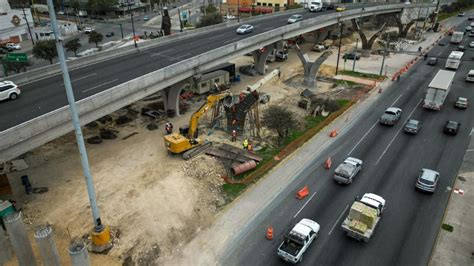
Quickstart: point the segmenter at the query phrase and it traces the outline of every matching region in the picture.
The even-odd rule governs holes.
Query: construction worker
[[[249,144],[247,139],[246,138],[243,142],[243,149],[247,149],[248,148],[248,144]]]
[[[236,142],[237,134],[235,129],[233,130],[232,131],[232,142]]]
[[[165,130],[167,135],[172,133],[173,129],[173,125],[169,122],[168,121],[165,125]]]
[[[247,149],[249,152],[253,152],[253,147],[251,143],[248,143],[248,145]]]

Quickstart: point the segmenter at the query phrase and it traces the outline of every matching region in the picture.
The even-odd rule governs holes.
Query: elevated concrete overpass
[[[179,88],[172,88],[173,85],[202,71],[218,65],[238,56],[251,52],[264,46],[270,46],[282,40],[290,38],[350,19],[403,11],[415,8],[433,8],[436,4],[392,4],[361,7],[353,6],[346,12],[304,13],[304,20],[294,24],[285,24],[289,14],[304,12],[300,10],[251,20],[256,29],[253,34],[239,36],[235,34],[236,23],[229,23],[224,26],[218,25],[202,29],[179,36],[172,36],[137,50],[126,48],[113,52],[104,53],[92,58],[86,58],[71,62],[71,74],[82,125],[86,124],[149,95],[162,91],[167,100],[167,108],[177,110]],[[23,88],[20,100],[0,104],[0,162],[9,160],[71,131],[72,125],[63,87],[61,75],[56,67],[48,67],[11,78]]]

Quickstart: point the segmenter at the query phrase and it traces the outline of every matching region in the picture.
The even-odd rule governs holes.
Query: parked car
[[[87,26],[84,28],[84,32],[85,34],[89,34],[93,31],[95,30],[91,27]]]
[[[427,64],[433,66],[437,65],[438,61],[438,58],[434,57],[430,57],[432,58],[429,58]]]
[[[462,51],[461,52],[465,51],[465,46],[461,45],[459,45],[456,50],[458,51]]]
[[[232,20],[237,18],[235,16],[230,14],[227,14],[222,18],[226,20]]]
[[[336,12],[342,12],[346,10],[346,6],[344,5],[340,5],[336,7]]]
[[[401,117],[402,111],[400,108],[392,107],[390,107],[386,109],[386,110],[382,115],[380,118],[380,124],[387,125],[393,125],[399,121]]]
[[[296,23],[297,22],[302,21],[303,17],[303,16],[299,14],[297,14],[290,16],[290,17],[287,22],[288,22],[288,24]]]
[[[342,184],[348,184],[352,183],[354,178],[362,169],[362,164],[363,164],[362,160],[356,158],[350,157],[349,157],[343,161],[335,170],[333,178],[337,183]]]
[[[425,168],[421,169],[418,177],[415,184],[415,188],[426,192],[434,193],[436,189],[438,180],[439,180],[439,173],[433,170],[432,170]]]
[[[468,99],[464,97],[459,97],[456,99],[455,106],[457,108],[462,109],[466,109],[468,105]]]
[[[143,19],[144,21],[148,21],[149,19],[149,17],[148,16],[144,16]]]
[[[1,82],[0,83],[0,101],[8,99],[14,100],[17,99],[21,92],[17,85],[11,81],[3,81]]]
[[[253,26],[248,24],[243,24],[245,25],[242,25],[235,31],[239,34],[244,34],[253,32],[254,28]]]
[[[474,37],[474,32],[471,31],[469,34],[469,37]]]
[[[314,45],[312,50],[318,52],[322,52],[326,50],[324,45],[320,44],[315,44],[317,45]]]
[[[474,20],[474,16],[469,16],[468,19],[468,21],[470,21]]]
[[[465,16],[465,12],[460,12],[462,13],[458,13],[458,17],[464,17]]]
[[[20,44],[12,43],[8,43],[4,46],[8,49],[11,50],[19,50],[21,49],[21,45]]]
[[[456,135],[459,129],[460,125],[460,123],[456,121],[450,120],[448,120],[445,125],[444,129],[444,133],[450,135]]]
[[[417,134],[421,128],[421,122],[417,120],[413,119],[409,119],[406,123],[404,127],[404,132],[410,134]]]
[[[115,35],[114,32],[107,32],[105,36],[107,37],[111,37]]]
[[[356,52],[355,53],[353,52],[349,52],[351,53],[346,53],[343,55],[343,59],[355,60],[359,60],[361,58],[361,54]]]

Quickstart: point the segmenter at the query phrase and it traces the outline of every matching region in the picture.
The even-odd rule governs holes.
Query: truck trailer
[[[423,106],[425,108],[435,110],[440,110],[442,107],[450,90],[455,74],[455,72],[444,70],[439,70],[438,72],[429,85],[424,99]]]

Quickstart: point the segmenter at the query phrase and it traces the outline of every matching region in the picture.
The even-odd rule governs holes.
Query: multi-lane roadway
[[[197,55],[230,43],[286,25],[289,14],[295,13],[295,10],[282,14],[260,19],[252,23],[256,29],[252,33],[244,35],[238,35],[235,31],[237,27],[225,27],[206,33],[200,34],[145,50],[138,50],[126,55],[70,71],[71,78],[76,100],[80,100],[128,81]],[[19,84],[22,93],[18,100],[0,102],[0,132],[17,125],[67,105],[62,76],[60,74],[27,84]],[[335,11],[312,13],[303,11],[304,20]]]
[[[333,143],[312,162],[308,171],[300,176],[266,208],[228,248],[228,253],[223,260],[224,265],[284,265],[275,252],[285,233],[304,217],[318,222],[321,226],[320,236],[305,253],[302,265],[427,265],[449,196],[448,190],[456,176],[472,132],[474,113],[470,105],[467,110],[454,109],[455,97],[462,96],[474,101],[474,84],[465,83],[467,72],[474,67],[472,59],[474,50],[465,50],[465,60],[457,71],[451,91],[441,111],[429,111],[422,108],[421,102],[428,85],[438,70],[444,68],[445,59],[456,46],[434,46],[429,56],[439,56],[438,66],[428,66],[422,59],[386,91],[380,97],[370,109],[359,117],[355,126]],[[346,236],[340,227],[355,197],[367,192],[379,194],[387,200],[387,208],[369,243],[359,242]],[[351,185],[339,185],[332,180],[333,170],[324,170],[323,163],[330,155],[335,166],[351,155],[364,160],[364,168]],[[433,195],[417,192],[414,187],[416,178],[421,168],[430,168],[441,173],[437,191]],[[391,106],[403,109],[402,119],[393,127],[382,126],[377,121],[386,108]],[[403,134],[403,123],[410,118],[421,120],[422,127],[417,136]],[[456,120],[462,123],[458,136],[443,135],[443,127],[446,120]],[[295,190],[307,184],[312,192],[304,201],[298,201],[295,197]],[[262,234],[270,224],[274,227],[274,241],[267,241]],[[467,47],[469,41],[466,37],[463,44]],[[458,27],[464,31],[465,23]],[[442,42],[449,43],[448,36]]]

